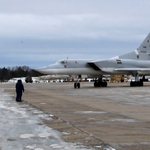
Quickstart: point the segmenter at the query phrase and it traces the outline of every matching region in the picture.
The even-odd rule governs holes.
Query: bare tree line
[[[2,68],[0,68],[0,81],[2,82],[6,80],[13,79],[11,78],[24,77],[29,76],[34,77],[42,75],[36,71],[32,69],[27,66],[15,66],[13,67],[4,68],[6,67]]]

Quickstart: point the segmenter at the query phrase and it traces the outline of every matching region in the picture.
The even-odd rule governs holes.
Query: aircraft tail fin
[[[142,43],[137,50],[142,51],[150,51],[150,32]]]
[[[142,43],[138,48],[138,49],[126,54],[119,56],[119,59],[130,59],[145,60],[150,60],[150,33],[149,33]]]

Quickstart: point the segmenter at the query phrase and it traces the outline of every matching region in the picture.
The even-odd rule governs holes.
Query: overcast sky
[[[129,52],[137,49],[150,31],[150,20],[149,16],[150,12],[150,0],[144,0],[141,1],[133,0],[63,0],[0,0],[0,68],[4,67],[21,66],[25,65],[31,68],[36,68],[53,63],[60,59],[66,59],[67,57],[70,59],[102,59],[109,58]]]

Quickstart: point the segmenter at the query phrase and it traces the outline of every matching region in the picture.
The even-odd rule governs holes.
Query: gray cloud
[[[149,11],[150,2],[147,0],[139,1],[109,0],[105,1],[99,0],[84,0],[80,1],[74,0],[38,0],[34,1],[28,0],[1,0],[0,4],[0,60],[1,58],[0,66],[24,65],[26,64],[33,68],[49,64],[69,56],[70,59],[77,58],[81,59],[86,58],[96,59],[101,58],[108,58],[136,49],[141,43],[149,32],[150,21],[149,18]]]

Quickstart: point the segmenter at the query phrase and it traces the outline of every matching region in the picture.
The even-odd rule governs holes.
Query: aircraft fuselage
[[[138,70],[139,74],[143,75],[144,74],[150,74],[150,71],[149,71],[145,69],[150,67],[150,61],[139,60],[121,59],[108,59],[106,60],[99,60],[95,61],[89,60],[62,60],[52,65],[46,66],[38,69],[36,70],[44,74],[51,74],[70,75],[88,75],[97,76],[105,74],[128,74],[126,75],[136,72],[137,72]],[[144,68],[144,70],[140,73],[140,69],[139,72],[138,69],[139,68]],[[90,65],[91,63],[98,67],[96,69],[95,67]],[[132,69],[135,68],[135,70]],[[131,67],[131,71],[130,69]]]

